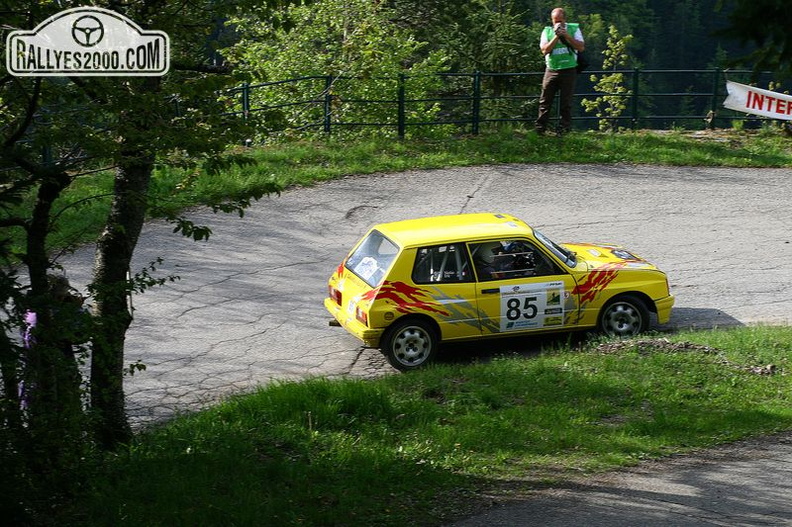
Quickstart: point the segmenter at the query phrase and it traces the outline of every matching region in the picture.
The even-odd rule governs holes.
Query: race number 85
[[[515,321],[521,318],[529,320],[535,318],[538,313],[538,308],[536,304],[537,298],[536,296],[532,296],[528,297],[524,297],[522,300],[519,298],[514,298],[508,299],[506,305],[507,309],[506,314],[506,318],[511,321]]]

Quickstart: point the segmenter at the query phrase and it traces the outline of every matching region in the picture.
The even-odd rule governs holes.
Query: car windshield
[[[375,230],[369,233],[348,258],[345,265],[347,269],[363,280],[371,287],[375,287],[381,282],[399,250],[398,246],[383,235]]]
[[[568,267],[574,268],[577,264],[575,254],[567,249],[554,242],[537,230],[534,230],[534,234],[537,240],[538,240],[549,250],[565,263]]]

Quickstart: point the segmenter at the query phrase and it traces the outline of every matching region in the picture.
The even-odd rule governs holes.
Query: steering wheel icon
[[[93,47],[101,41],[104,35],[104,27],[100,20],[91,15],[85,15],[76,20],[72,26],[72,35],[75,41],[83,47]]]

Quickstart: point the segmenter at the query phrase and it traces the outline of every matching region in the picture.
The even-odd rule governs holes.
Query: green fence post
[[[324,97],[323,112],[323,128],[325,133],[329,134],[331,130],[331,123],[332,101],[331,91],[333,82],[333,77],[329,75],[325,77]]]
[[[246,81],[242,86],[242,108],[243,120],[247,121],[249,117],[250,109],[250,86]]]
[[[479,135],[480,112],[481,94],[481,73],[477,71],[474,72],[473,85],[472,117],[472,135]]]
[[[397,99],[397,119],[398,137],[404,139],[406,132],[406,118],[405,95],[406,74],[400,73],[398,78]]]
[[[634,131],[637,127],[638,123],[638,106],[640,70],[639,68],[635,68],[633,72],[632,101],[632,127]]]

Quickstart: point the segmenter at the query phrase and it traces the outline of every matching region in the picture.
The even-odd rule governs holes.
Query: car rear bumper
[[[362,341],[366,347],[378,348],[380,339],[384,330],[382,329],[375,329],[369,328],[354,318],[349,316],[341,307],[330,298],[325,298],[324,304],[329,313],[332,315],[337,324],[330,323],[333,325],[338,325]]]

